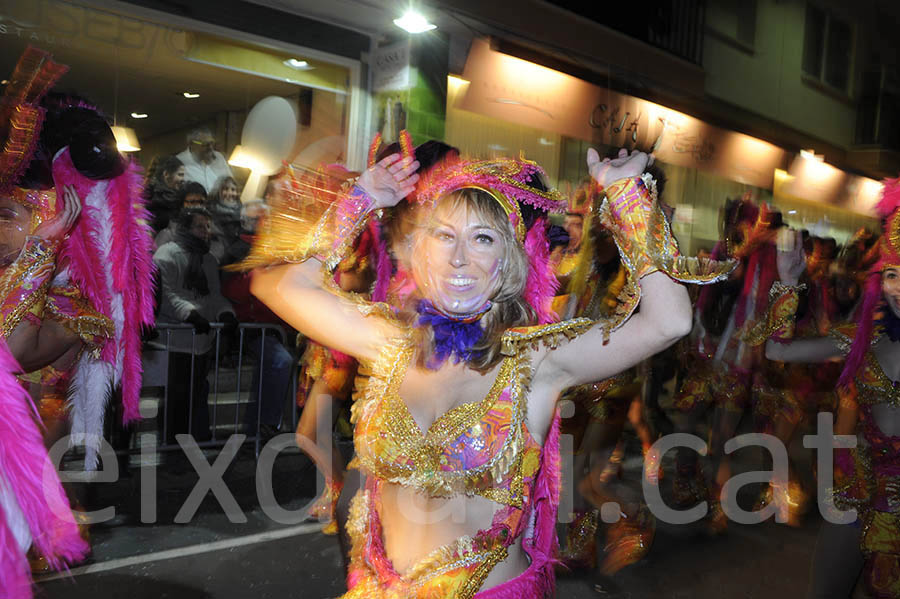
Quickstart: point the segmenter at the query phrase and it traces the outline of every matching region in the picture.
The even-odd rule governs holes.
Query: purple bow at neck
[[[452,356],[455,364],[461,361],[468,361],[476,357],[478,352],[473,351],[472,347],[482,339],[484,333],[479,320],[491,308],[491,303],[487,302],[483,307],[474,313],[460,316],[448,314],[438,309],[429,300],[421,300],[417,305],[416,309],[420,316],[417,322],[418,326],[430,325],[433,329],[435,346],[433,355],[426,362],[426,367],[433,370],[439,369],[447,359]]]

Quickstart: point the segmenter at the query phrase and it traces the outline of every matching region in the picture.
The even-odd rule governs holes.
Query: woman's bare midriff
[[[479,496],[470,497],[462,495],[447,499],[441,498],[431,498],[410,488],[399,485],[383,483],[380,503],[377,507],[383,527],[385,551],[396,572],[402,575],[435,550],[443,546],[454,543],[462,536],[474,537],[479,530],[490,529],[495,512],[503,506]],[[508,557],[493,569],[482,586],[482,590],[498,585],[519,575],[529,567],[529,560],[518,539],[508,550]]]

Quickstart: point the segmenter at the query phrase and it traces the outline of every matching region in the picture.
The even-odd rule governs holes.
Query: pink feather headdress
[[[843,386],[850,384],[862,365],[871,343],[875,325],[876,312],[882,300],[882,287],[881,274],[887,268],[900,268],[900,178],[885,180],[881,200],[875,209],[883,221],[883,233],[879,245],[879,259],[869,272],[864,289],[863,298],[857,321],[858,326],[838,384]]]

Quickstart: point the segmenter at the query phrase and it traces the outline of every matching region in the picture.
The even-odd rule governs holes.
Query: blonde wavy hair
[[[523,296],[529,269],[528,256],[519,242],[504,210],[490,194],[480,189],[464,188],[442,197],[432,209],[418,209],[414,218],[414,224],[408,237],[410,261],[416,261],[417,249],[426,237],[435,230],[440,215],[455,212],[459,210],[473,211],[482,222],[496,231],[503,243],[504,251],[500,287],[491,299],[491,309],[480,319],[484,332],[481,341],[472,347],[474,357],[467,362],[468,366],[480,372],[488,372],[502,359],[501,348],[502,335],[508,328],[535,325],[538,321],[537,314]],[[431,327],[417,327],[418,363],[423,366],[434,352],[434,337]],[[422,295],[410,298],[403,312],[412,323],[416,317],[415,306]],[[408,264],[409,270],[414,273],[417,267],[413,264]]]

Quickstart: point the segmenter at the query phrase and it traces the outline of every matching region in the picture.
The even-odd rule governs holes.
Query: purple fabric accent
[[[480,341],[483,335],[483,330],[479,321],[481,317],[491,307],[489,302],[475,314],[459,318],[454,317],[439,310],[428,300],[421,300],[417,305],[416,309],[420,316],[417,322],[418,326],[431,326],[434,333],[435,347],[434,352],[425,365],[430,369],[437,370],[450,357],[454,357],[454,363],[464,362],[476,357],[476,353],[471,348]]]

